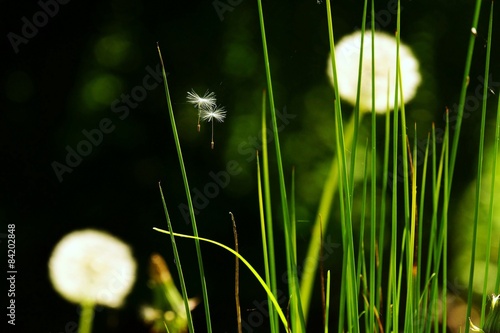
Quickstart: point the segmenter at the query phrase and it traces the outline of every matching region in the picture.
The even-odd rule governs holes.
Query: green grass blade
[[[262,99],[262,120],[261,124],[262,136],[263,174],[265,219],[265,223],[267,231],[267,242],[268,256],[269,280],[268,282],[274,296],[277,297],[277,288],[276,271],[275,256],[274,233],[272,213],[269,168],[267,136],[266,107],[266,95],[264,89]],[[270,316],[271,332],[278,332],[279,326],[277,314],[274,309],[270,311]]]
[[[496,121],[495,141],[494,146],[494,155],[492,159],[492,184],[495,184],[497,165],[498,153],[500,138],[500,99],[498,99]],[[492,186],[490,196],[490,201],[489,218],[491,219],[493,212],[493,205],[495,194],[495,188],[496,187]],[[496,280],[494,293],[499,294],[500,284],[500,274],[497,274],[497,278]],[[500,267],[500,255],[498,257],[497,267]],[[500,254],[500,245],[499,247],[499,254]]]
[[[430,134],[429,132],[424,155],[424,160],[422,168],[422,174],[419,209],[416,236],[417,234],[417,261],[416,265],[417,269],[415,279],[415,296],[419,302],[414,306],[418,309],[422,309],[419,313],[419,318],[424,316],[423,314],[427,313],[427,302],[423,302],[424,297],[423,296],[427,294],[427,289],[422,291],[421,284],[423,273],[423,263],[422,259],[423,251],[423,240],[425,203],[425,199],[427,176],[427,171],[429,154],[430,140]],[[418,332],[422,332],[425,328],[426,323],[419,322]],[[417,142],[415,142],[415,146],[417,146]]]
[[[278,301],[274,296],[264,280],[247,260],[241,255],[237,252],[231,248],[219,242],[209,239],[196,236],[187,235],[173,232],[154,227],[153,230],[178,237],[186,238],[210,243],[220,247],[231,253],[240,259],[242,263],[246,266],[257,279],[267,294],[271,299],[273,304],[276,309],[281,320],[287,332],[289,332],[288,324],[285,316],[279,305]]]
[[[268,90],[271,115],[275,146],[280,188],[280,195],[283,218],[284,231],[285,235],[286,257],[289,286],[289,294],[297,296],[291,298],[291,323],[305,331],[305,322],[302,310],[302,304],[300,296],[298,277],[296,264],[293,259],[293,248],[290,227],[290,220],[284,175],[282,161],[279,136],[272,84],[270,65],[268,55],[267,45],[263,12],[261,0],[258,0],[259,18],[263,48],[264,61],[266,72],[266,78]]]
[[[377,162],[377,139],[376,135],[377,131],[376,126],[376,116],[375,105],[376,101],[375,80],[375,60],[375,7],[374,0],[372,0],[371,7],[371,42],[372,64],[371,62],[372,74],[371,80],[372,98],[371,125],[371,195],[370,248],[370,270],[369,277],[370,281],[369,286],[369,309],[368,316],[369,330],[375,327],[375,298],[376,292],[375,288],[376,276],[375,268],[376,258],[375,252],[376,244],[376,236],[375,238],[377,222],[377,170],[376,166]]]
[[[177,269],[183,297],[184,305],[186,313],[187,319],[188,329],[190,333],[194,333],[194,329],[192,319],[189,303],[189,299],[187,293],[183,272],[179,255],[176,243],[175,238],[171,232],[170,237],[173,251],[174,255],[175,262]],[[159,187],[163,206],[168,226],[168,230],[173,232],[170,218],[168,212],[167,205],[166,205],[161,185],[159,183]]]
[[[356,97],[355,107],[353,112],[354,122],[354,127],[351,148],[350,173],[350,181],[351,179],[350,190],[352,194],[354,191],[354,178],[356,155],[358,139],[358,131],[361,114],[359,109],[361,90],[361,80],[363,69],[364,36],[365,35],[366,23],[368,0],[365,0],[363,10],[361,28],[361,36],[359,61],[358,72],[357,90]]]
[[[461,91],[456,118],[455,131],[451,148],[450,165],[450,175],[448,193],[451,193],[452,179],[453,179],[455,162],[458,149],[458,144],[460,136],[461,124],[462,124],[464,108],[468,85],[470,68],[472,63],[472,59],[476,36],[471,33],[469,38],[469,42],[465,65],[465,68],[462,83]],[[478,24],[482,0],[476,0],[475,8],[472,23],[472,28],[477,28]],[[466,329],[466,333],[470,327],[467,322]]]
[[[198,236],[196,221],[194,211],[190,189],[184,163],[175,121],[168,85],[167,77],[159,45],[157,45],[158,52],[162,68],[162,72],[167,103],[173,134],[181,170],[185,190],[187,198],[192,227],[194,236]],[[199,241],[195,240],[196,250],[202,288],[203,300],[207,330],[210,333],[212,332],[211,323],[210,310],[209,306],[208,295],[205,278],[202,256]]]
[[[326,291],[326,297],[325,310],[326,308],[325,315],[325,322],[324,333],[328,333],[329,315],[330,309],[329,311],[330,305],[330,291],[331,281],[330,270],[327,271]]]
[[[480,140],[478,162],[478,175],[477,182],[478,186],[475,190],[480,191],[476,193],[475,223],[479,218],[479,208],[481,200],[481,187],[483,168],[484,146],[487,102],[488,98],[488,89],[489,75],[491,46],[493,23],[493,7],[494,1],[491,2],[489,23],[486,52],[484,85],[483,90],[483,98],[481,119]],[[488,228],[489,230],[485,250],[486,250],[484,278],[481,314],[481,327],[484,327],[486,309],[486,305],[489,269],[491,246],[491,238],[493,227],[492,215],[489,215]],[[493,189],[495,187],[494,182],[490,184]],[[492,206],[494,202],[490,202],[490,206]],[[471,258],[473,262],[476,258]]]
[[[346,138],[344,134],[342,114],[340,100],[338,96],[335,53],[330,1],[328,0],[326,2],[332,66],[335,92],[334,110],[335,120],[335,141],[338,154],[339,175],[340,179],[339,186],[340,216],[342,233],[347,275],[345,280],[346,284],[347,295],[346,299],[347,303],[347,312],[348,326],[347,330],[353,332],[359,332],[358,308],[357,277],[354,254],[354,245],[352,225],[352,215],[351,211],[352,207],[351,200],[350,183],[348,177],[345,147],[346,147]]]
[[[447,290],[448,276],[447,278],[448,266],[447,261],[448,255],[447,251],[448,247],[448,215],[444,214],[442,222],[442,230],[443,228],[442,237],[443,241],[441,242],[443,249],[443,266],[442,295],[442,299],[447,300]],[[445,146],[446,151],[444,161],[444,181],[443,188],[449,188],[451,182],[452,176],[449,170],[450,170],[449,138],[450,138],[449,133],[450,128],[446,125],[445,134],[446,141]],[[442,333],[447,333],[447,303],[443,302],[442,310],[443,312]],[[449,197],[450,193],[446,191],[445,192],[443,200],[444,204],[443,211],[448,212]],[[447,112],[447,124],[449,124],[449,115]],[[467,319],[466,326],[469,322]],[[469,318],[470,314],[466,316]]]
[[[368,181],[369,176],[368,175],[369,166],[368,159],[369,152],[368,145],[368,139],[367,137],[365,148],[364,164],[365,168],[363,182],[362,202],[361,209],[361,217],[359,243],[360,250],[358,257],[358,267],[357,272],[362,273],[364,284],[363,282],[364,294],[369,296],[369,303],[365,322],[368,330],[371,330],[369,328],[374,327],[374,308],[375,294],[371,288],[374,288],[375,276],[375,232],[376,226],[373,222],[373,217],[370,226],[370,262],[369,260],[370,269],[369,276],[366,271],[366,264],[364,247],[364,237],[365,221]],[[358,274],[358,290],[360,287],[360,283],[359,278],[362,274]],[[370,285],[370,290],[367,285],[366,279],[369,279]],[[372,160],[376,158],[374,155],[371,155]],[[371,203],[373,205],[373,197]]]
[[[262,189],[262,184],[260,166],[260,162],[257,154],[257,168],[258,188],[259,208],[261,224],[262,241],[263,247],[264,263],[266,283],[270,288],[273,294],[273,295],[277,296],[272,288],[270,269],[269,263],[268,246],[268,242],[266,238],[266,223],[264,215],[264,207]],[[279,328],[276,327],[277,324],[275,315],[278,316],[275,310],[272,306],[272,301],[268,296],[268,306],[270,310],[269,316],[270,320],[270,324],[271,332],[275,333],[279,331]]]
[[[386,216],[387,194],[389,175],[389,160],[390,138],[390,109],[389,105],[390,87],[388,83],[387,92],[387,108],[385,116],[385,132],[384,143],[383,166],[382,184],[381,195],[379,232],[377,245],[378,257],[378,264],[375,297],[376,301],[375,303],[377,308],[381,309],[381,303],[382,283],[383,279],[382,275],[384,271],[384,253]]]

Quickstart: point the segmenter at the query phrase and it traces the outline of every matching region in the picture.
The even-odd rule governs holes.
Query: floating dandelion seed
[[[218,121],[219,122],[223,122],[226,116],[226,112],[224,107],[218,106],[214,106],[208,110],[203,110],[201,113],[201,119],[204,121],[211,122],[212,124],[212,131],[211,148],[214,149],[214,141],[213,137],[214,127],[213,122],[214,124],[214,119]]]
[[[192,91],[187,93],[187,99],[188,103],[194,104],[194,107],[198,109],[198,120],[197,127],[198,133],[200,130],[200,121],[201,115],[203,111],[208,110],[216,106],[216,94],[207,90],[203,96],[204,97],[200,97],[193,89]]]
[[[386,33],[374,32],[374,48],[375,66],[372,70],[372,39],[371,32],[367,31],[364,36],[363,47],[363,59],[361,71],[361,86],[359,100],[359,111],[368,111],[372,109],[372,72],[374,72],[375,98],[375,112],[382,113],[386,112],[388,101],[390,109],[394,109],[396,69],[397,42],[395,37]],[[342,38],[337,44],[335,49],[339,96],[354,106],[356,103],[362,32],[358,31]],[[419,63],[408,46],[400,43],[399,47],[400,75],[405,103],[415,97],[417,89],[421,81],[421,76],[419,72]],[[328,61],[328,75],[333,85],[331,61]],[[387,93],[388,87],[390,94],[387,102]],[[398,98],[398,104],[402,99]]]

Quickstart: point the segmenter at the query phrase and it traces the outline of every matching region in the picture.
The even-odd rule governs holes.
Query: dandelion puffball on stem
[[[384,113],[389,105],[390,110],[394,110],[397,50],[397,42],[395,37],[386,33],[374,32],[374,69],[372,69],[372,36],[371,31],[365,31],[363,45],[363,55],[361,71],[361,81],[359,101],[359,108],[360,112],[372,110],[372,72],[374,72],[375,98],[375,112]],[[338,90],[341,98],[354,106],[356,102],[359,74],[359,65],[361,49],[361,31],[357,31],[342,38],[335,46],[335,57],[337,74]],[[408,46],[399,42],[400,78],[405,103],[414,98],[421,80],[418,61]],[[331,60],[329,56],[327,71],[331,83],[334,84]],[[398,106],[401,105],[401,99],[398,94]]]
[[[49,273],[51,281],[56,291],[69,301],[74,303],[83,304],[103,305],[114,308],[120,307],[133,286],[136,276],[136,263],[132,255],[130,247],[120,240],[109,234],[101,231],[89,229],[72,232],[64,237],[55,247],[49,260]]]
[[[194,107],[198,109],[198,118],[197,129],[200,133],[200,119],[203,111],[209,110],[216,106],[216,94],[207,90],[203,96],[204,97],[200,97],[193,89],[192,91],[187,93],[187,102],[194,105]]]
[[[208,110],[203,110],[201,114],[201,117],[203,121],[207,121],[212,123],[212,130],[211,145],[211,149],[214,149],[214,141],[213,137],[214,127],[213,122],[214,124],[214,119],[218,121],[219,122],[223,122],[226,116],[226,112],[224,107],[219,106],[215,106]]]

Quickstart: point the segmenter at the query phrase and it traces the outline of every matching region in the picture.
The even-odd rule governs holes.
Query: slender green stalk
[[[384,254],[385,234],[386,216],[387,194],[389,175],[389,160],[390,138],[390,108],[389,104],[390,88],[390,84],[388,79],[387,94],[387,106],[385,116],[385,132],[384,143],[383,166],[380,212],[379,233],[377,247],[377,263],[378,261],[377,272],[376,290],[374,296],[376,300],[375,304],[378,309],[380,309],[382,305],[381,303],[382,299],[382,281],[383,279],[382,274],[384,271]]]
[[[443,214],[443,218],[447,218],[448,211],[447,211],[449,198],[451,194],[451,189],[458,146],[460,135],[461,126],[462,122],[469,78],[469,74],[472,60],[476,36],[471,33],[469,40],[469,45],[466,60],[461,92],[457,111],[456,120],[455,131],[451,148],[451,153],[449,163],[450,168],[448,182],[445,192],[446,195],[443,209],[446,209]],[[476,0],[476,4],[472,23],[472,27],[475,28],[478,26],[480,11],[482,0]],[[472,288],[469,288],[468,295],[468,303],[467,307],[466,318],[469,318],[471,314],[472,304]],[[469,332],[470,326],[469,321],[466,321],[465,328],[465,332]]]
[[[291,234],[292,246],[293,254],[292,252],[293,260],[296,264],[297,262],[297,241],[296,234],[297,236],[296,227],[296,217],[295,194],[296,189],[295,182],[295,169],[293,166],[292,170],[291,185],[291,191],[290,214],[290,218]],[[321,257],[320,260],[322,260]]]
[[[80,320],[79,321],[78,333],[91,333],[92,331],[93,322],[94,316],[94,303],[90,302],[85,302],[81,304]]]
[[[184,305],[186,313],[188,328],[190,333],[194,333],[194,329],[193,324],[189,302],[189,298],[188,298],[186,286],[180,259],[176,243],[175,238],[171,232],[170,236],[175,262],[177,269],[183,297]],[[164,197],[161,185],[160,183],[159,186],[164,211],[168,226],[168,230],[173,232],[173,230],[166,203]]]
[[[275,253],[272,211],[271,204],[271,197],[268,154],[267,133],[266,110],[266,94],[264,89],[262,99],[262,124],[261,128],[262,132],[262,146],[263,164],[262,168],[263,174],[264,199],[265,217],[265,223],[267,230],[267,240],[268,258],[269,280],[267,281],[275,297],[277,297],[277,285],[276,274]],[[269,314],[270,318],[271,332],[278,332],[279,328],[277,313],[269,304],[270,312]]]
[[[328,270],[327,273],[326,292],[326,305],[325,310],[326,308],[325,315],[325,328],[324,332],[327,333],[328,333],[329,316],[330,300],[330,289],[331,283],[330,270]]]
[[[262,189],[262,184],[259,158],[257,153],[257,170],[258,186],[259,208],[261,224],[262,241],[263,247],[264,263],[266,283],[270,288],[273,294],[273,295],[277,296],[272,288],[272,284],[270,276],[270,268],[274,268],[269,266],[268,243],[266,237],[266,223],[264,215],[264,209]],[[275,320],[277,319],[277,314],[275,310],[272,306],[272,301],[268,296],[268,306],[270,311],[269,315],[270,321],[270,326],[271,332],[275,333],[279,331],[279,328],[275,326],[278,324]]]
[[[443,241],[438,243],[442,245],[443,251],[442,255],[443,261],[442,269],[443,271],[442,290],[442,294],[441,296],[443,300],[447,300],[447,287],[448,279],[447,275],[448,271],[448,265],[447,261],[448,255],[447,251],[448,247],[448,215],[444,214],[442,221],[442,237]],[[444,182],[443,187],[447,189],[452,179],[449,169],[450,165],[449,144],[449,130],[450,130],[449,126],[446,126],[445,133],[445,147],[446,151],[444,161]],[[442,332],[445,333],[447,332],[447,303],[444,301],[441,310],[443,314],[442,319]],[[444,204],[443,211],[448,213],[449,198],[450,192],[445,191],[443,200]],[[449,113],[446,114],[447,120],[447,124],[449,124]],[[466,321],[466,325],[470,322]],[[466,317],[469,318],[470,314]]]
[[[417,156],[417,136],[415,135],[414,149],[411,161],[411,206],[410,226],[409,235],[408,253],[407,276],[407,307],[406,315],[408,328],[404,332],[413,332],[415,328],[414,321],[414,310],[418,304],[418,294],[414,293],[416,292],[414,281],[417,268],[414,261],[415,257],[415,242],[416,234],[417,212],[417,175],[416,166],[418,165]],[[415,124],[415,133],[417,133]]]
[[[366,205],[368,174],[369,167],[368,158],[369,153],[368,144],[368,137],[367,139],[365,148],[364,164],[365,168],[364,172],[363,187],[361,211],[361,217],[359,243],[360,250],[358,257],[358,266],[357,271],[358,273],[363,272],[362,274],[358,274],[358,290],[360,287],[360,277],[363,276],[363,293],[369,297],[369,301],[365,323],[367,329],[370,330],[371,327],[374,327],[374,294],[372,290],[368,288],[366,281],[366,279],[369,279],[370,287],[371,288],[374,283],[375,277],[375,240],[375,231],[376,227],[372,217],[372,222],[370,225],[370,263],[370,274],[367,276],[366,269],[366,263],[364,234],[365,224]],[[375,159],[373,155],[370,158]],[[373,197],[371,203],[373,206]]]
[[[365,0],[364,3],[361,26],[360,56],[358,70],[358,75],[357,88],[355,107],[353,111],[354,123],[354,127],[351,148],[350,173],[350,181],[351,179],[350,190],[352,194],[354,191],[354,177],[357,145],[358,141],[358,130],[359,126],[360,118],[361,117],[359,107],[361,91],[361,81],[363,69],[364,38],[366,26],[367,9],[368,5],[368,0]],[[372,9],[373,7],[373,1],[372,3]],[[372,17],[373,22],[373,16]]]
[[[474,218],[475,223],[478,223],[479,215],[479,210],[481,199],[481,187],[483,168],[484,146],[485,133],[486,113],[488,94],[488,85],[490,61],[491,47],[493,20],[493,7],[494,1],[491,2],[488,34],[487,41],[484,82],[483,91],[483,98],[481,118],[480,141],[479,148],[478,165],[476,185],[476,202]],[[483,291],[481,313],[481,327],[484,327],[486,308],[486,302],[488,282],[490,256],[491,248],[491,238],[493,227],[492,215],[490,214],[488,222],[488,227],[489,231],[487,234],[485,265]],[[490,202],[490,206],[491,208],[494,202]],[[476,258],[472,257],[472,262],[474,262]],[[494,188],[494,183],[491,183],[491,187]]]
[[[363,188],[361,206],[360,231],[359,238],[357,267],[356,272],[363,272],[362,267],[365,261],[365,249],[364,234],[366,218],[366,200],[367,194],[368,168],[368,149],[365,150],[364,162],[365,170],[364,169]],[[359,294],[361,283],[362,277],[365,284],[363,290],[364,293],[369,294],[368,287],[367,289],[366,282],[367,277],[365,273],[357,275],[357,285],[358,289],[357,293]],[[370,251],[373,252],[373,248],[371,246]],[[368,148],[368,143],[366,143],[366,148]],[[373,228],[370,226],[370,230]]]
[[[462,83],[456,119],[455,131],[451,148],[450,165],[450,179],[448,191],[449,195],[451,193],[451,189],[454,172],[454,168],[457,154],[461,127],[468,85],[470,68],[471,67],[474,48],[476,36],[472,33],[469,38],[469,42]],[[476,0],[475,8],[472,22],[472,26],[475,30],[478,25],[479,18],[482,0]],[[466,324],[466,333],[468,330],[470,325]],[[470,315],[469,311],[468,315]]]
[[[198,236],[197,226],[195,216],[190,189],[184,163],[175,121],[168,85],[167,77],[159,45],[157,45],[157,48],[161,64],[165,91],[171,124],[176,148],[181,171],[189,209],[190,218],[194,236]],[[205,315],[207,330],[208,333],[212,332],[210,312],[207,288],[205,278],[202,256],[199,241],[195,240],[196,251],[201,282]]]
[[[276,309],[281,320],[287,332],[288,332],[289,328],[286,318],[277,300],[274,296],[264,280],[247,260],[237,252],[231,248],[223,244],[213,240],[196,236],[187,235],[173,232],[154,227],[153,230],[178,237],[186,238],[196,240],[207,242],[218,246],[228,251],[240,259],[242,263],[246,266],[257,279],[268,295],[271,299],[273,304]]]
[[[343,122],[340,101],[338,97],[338,86],[336,70],[335,52],[330,0],[326,0],[326,4],[331,55],[335,94],[336,98],[334,102],[335,127],[335,141],[338,154],[339,175],[340,179],[339,185],[340,217],[344,251],[344,259],[346,262],[346,270],[345,287],[347,295],[346,299],[347,305],[347,319],[348,326],[347,330],[351,332],[359,332],[358,310],[358,303],[356,271],[354,253],[354,245],[352,225],[352,210],[351,196],[347,168],[345,148],[346,143],[343,127]]]
[[[274,99],[271,76],[270,64],[269,62],[263,13],[261,0],[258,0],[259,17],[265,67],[271,115],[275,146],[280,188],[280,195],[283,218],[284,231],[285,235],[286,257],[289,286],[289,294],[296,296],[291,298],[291,313],[291,321],[294,328],[300,327],[305,332],[305,322],[302,310],[302,304],[300,295],[298,277],[296,263],[293,259],[293,248],[290,227],[290,221],[282,161],[280,146],[279,135]]]
[[[492,179],[491,183],[495,185],[496,179],[498,153],[500,138],[500,99],[498,99],[496,121],[496,127],[494,149],[494,153],[492,161]],[[495,194],[495,187],[492,185],[490,195],[490,208],[489,215],[491,219],[493,212],[493,205]],[[499,293],[500,285],[500,274],[497,275],[494,292],[497,294]],[[500,267],[500,255],[498,255],[497,267]],[[499,254],[500,252],[500,245],[499,247]]]
[[[397,259],[396,257],[398,245],[398,222],[397,206],[398,202],[397,198],[398,180],[398,157],[399,123],[399,101],[398,99],[399,95],[398,90],[399,88],[400,74],[399,70],[396,70],[394,87],[395,91],[394,100],[393,133],[393,148],[392,153],[393,159],[392,167],[393,171],[392,184],[391,230],[391,244],[389,268],[389,276],[387,288],[388,291],[387,300],[388,305],[392,304],[392,313],[387,310],[386,323],[386,330],[389,331],[399,332],[398,326],[399,304],[399,300],[397,284],[398,279],[397,276]],[[396,69],[399,69],[399,39],[397,39],[397,60]],[[399,26],[399,17],[400,11],[399,0],[398,2],[398,28]],[[397,29],[398,35],[399,37],[399,29]]]
[[[423,263],[422,259],[423,249],[424,214],[426,186],[427,178],[427,172],[429,152],[430,142],[430,132],[427,138],[427,142],[424,155],[424,160],[422,170],[422,175],[419,207],[418,220],[418,225],[416,233],[417,235],[417,260],[416,267],[417,267],[415,279],[415,293],[416,297],[419,301],[419,303],[415,305],[417,309],[421,309],[419,312],[419,317],[416,319],[423,319],[423,315],[427,313],[427,301],[423,302],[424,298],[423,295],[427,295],[427,286],[425,290],[421,290],[421,284],[423,273]],[[425,321],[419,321],[419,332],[423,332],[425,328]],[[415,147],[417,146],[417,142],[415,142]]]
[[[375,268],[376,258],[375,254],[376,242],[377,210],[377,155],[377,139],[376,135],[377,131],[376,126],[376,112],[375,107],[376,103],[375,66],[376,59],[375,50],[375,7],[374,0],[372,0],[371,5],[371,61],[372,75],[371,79],[372,91],[371,131],[371,195],[370,248],[370,258],[369,289],[369,307],[368,318],[369,330],[375,327],[375,310],[376,292],[375,285],[376,277]]]
[[[313,226],[307,252],[306,258],[316,258],[320,251],[320,242],[316,241],[320,238],[321,233],[326,234],[332,205],[338,187],[339,171],[336,155],[332,160],[324,185],[318,209],[318,213]],[[303,309],[305,318],[307,318],[318,264],[317,260],[308,260],[304,262],[304,267],[301,279],[301,295],[303,302]],[[355,126],[355,117],[351,117],[344,127],[344,141],[349,143],[352,139]]]

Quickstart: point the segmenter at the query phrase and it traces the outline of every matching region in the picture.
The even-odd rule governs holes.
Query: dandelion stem
[[[211,143],[211,149],[214,149],[214,141],[213,136],[214,128],[214,124],[213,126],[214,122],[212,118],[211,125],[212,123],[212,128]]]
[[[94,314],[94,303],[90,302],[85,302],[81,304],[82,309],[81,309],[79,326],[78,333],[89,333],[93,330],[92,329]]]

